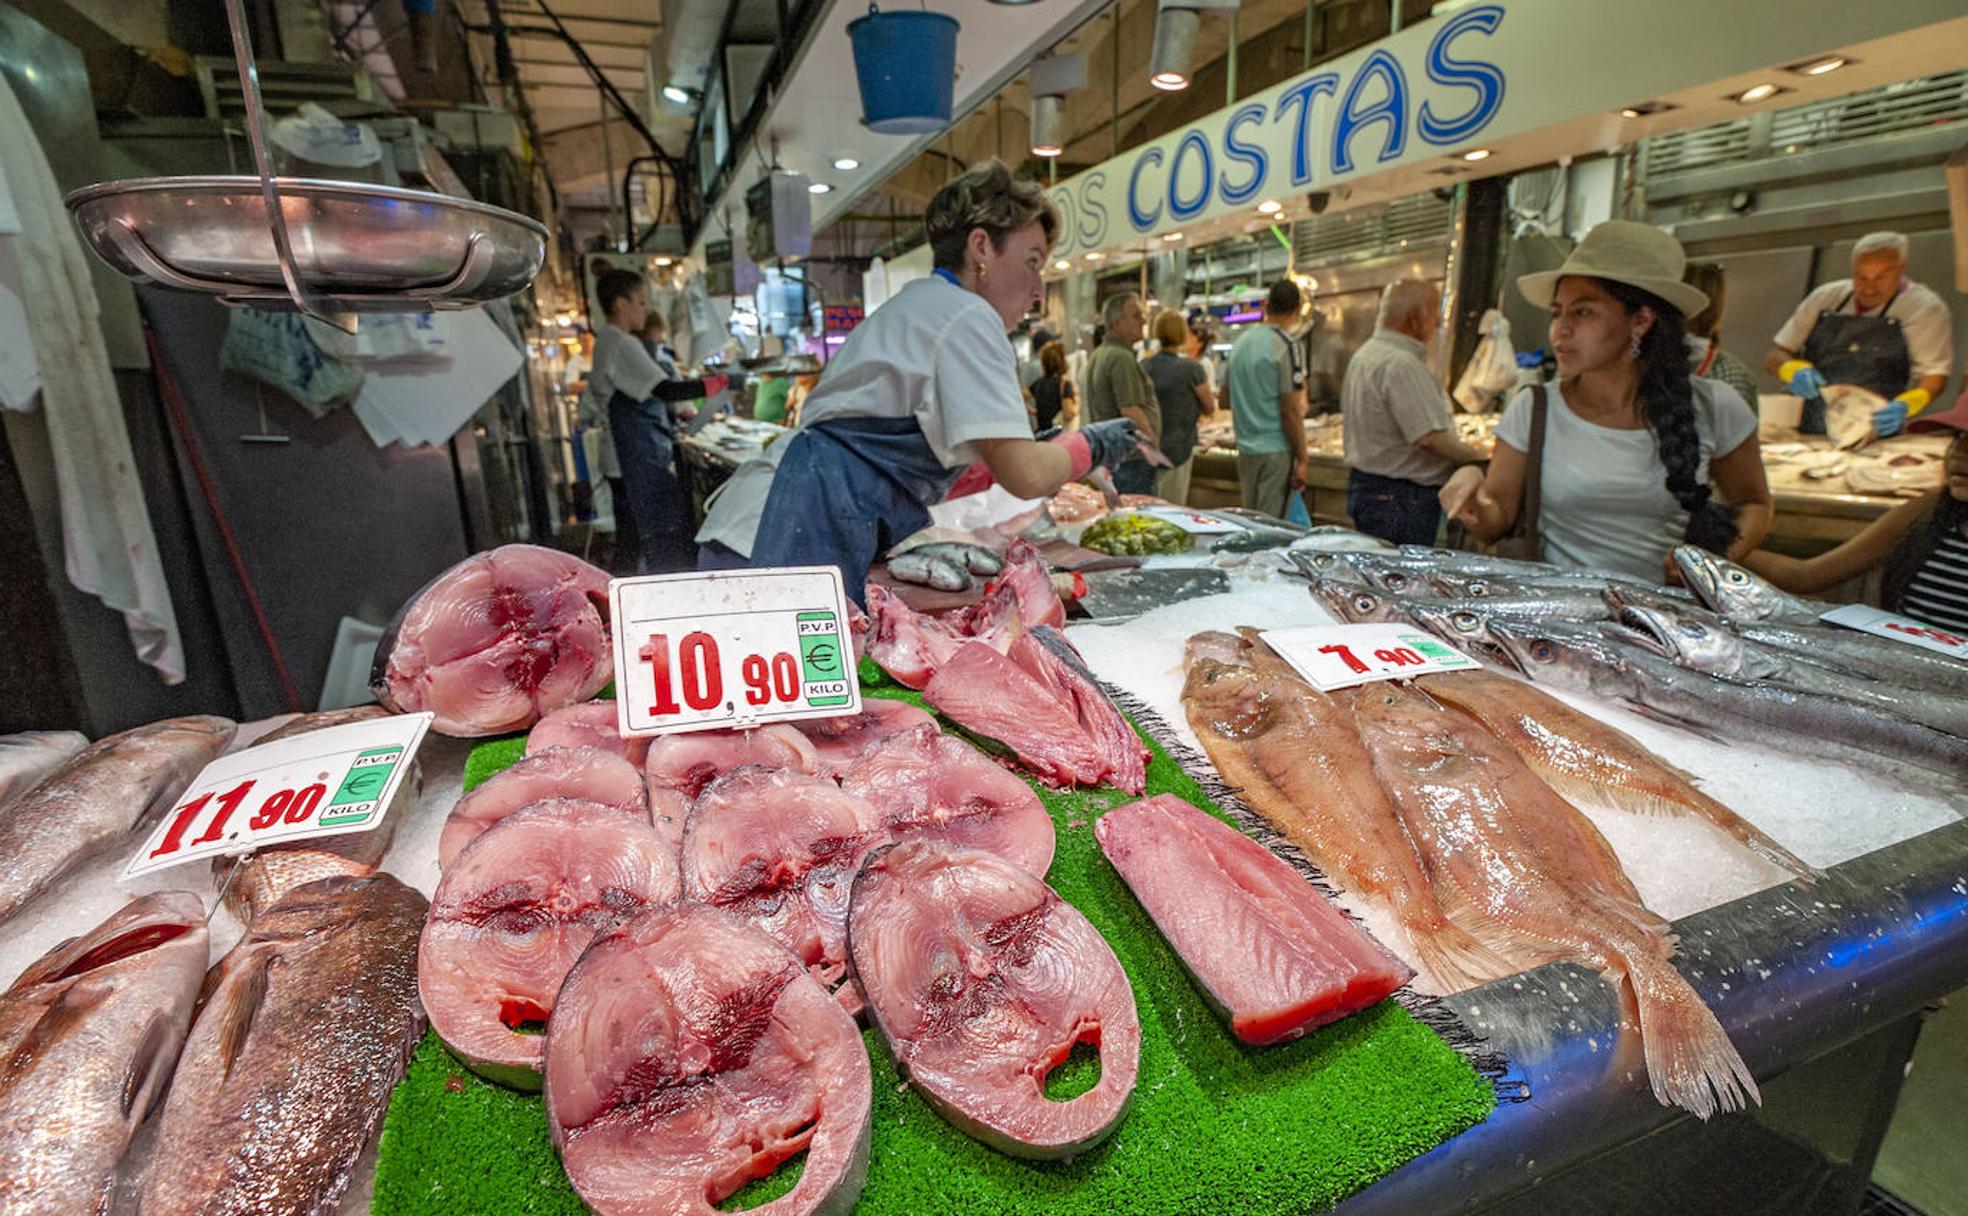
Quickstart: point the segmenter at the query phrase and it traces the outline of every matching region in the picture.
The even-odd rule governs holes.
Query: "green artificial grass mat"
[[[1062,792],[1034,784],[1056,823],[1058,844],[1047,882],[1096,926],[1114,949],[1133,986],[1142,1029],[1138,1079],[1129,1112],[1110,1140],[1068,1162],[1030,1162],[1007,1157],[954,1129],[903,1083],[872,1030],[865,1034],[873,1069],[872,1152],[867,1182],[856,1211],[871,1216],[1007,1213],[1297,1214],[1325,1209],[1489,1115],[1496,1091],[1467,1058],[1392,999],[1282,1046],[1252,1048],[1235,1040],[1094,842],[1093,823],[1106,811],[1133,799],[1113,789]],[[389,1103],[371,1208],[379,1216],[584,1212],[550,1145],[542,1101],[482,1081],[451,1058],[434,1035],[427,1035]],[[1146,792],[1174,794],[1233,823],[1150,735],[1143,734],[1152,752]],[[524,740],[516,737],[479,745],[465,765],[466,789],[518,759]],[[791,1189],[798,1167],[792,1163],[719,1205],[728,1212],[760,1205]],[[1055,1099],[1091,1088],[1099,1062],[1081,1056],[1047,1079]],[[872,680],[864,665],[865,693],[922,702],[912,692]]]

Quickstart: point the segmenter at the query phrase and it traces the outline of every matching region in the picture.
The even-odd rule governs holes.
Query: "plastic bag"
[[[1289,491],[1287,497],[1285,518],[1288,522],[1307,527],[1312,526],[1312,521],[1304,501],[1302,493],[1298,491]]]
[[[228,312],[228,329],[220,351],[221,368],[253,377],[286,393],[316,418],[324,416],[333,404],[353,395],[363,382],[363,369],[324,352],[313,339],[304,318],[294,313],[241,308]]]
[[[1508,321],[1497,309],[1489,309],[1479,323],[1484,335],[1453,392],[1454,399],[1468,412],[1479,414],[1490,412],[1499,395],[1510,389],[1517,380],[1517,363]]]

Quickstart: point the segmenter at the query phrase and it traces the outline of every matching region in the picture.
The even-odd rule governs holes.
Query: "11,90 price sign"
[[[1418,628],[1391,624],[1350,624],[1297,627],[1263,632],[1262,639],[1316,688],[1327,691],[1378,681],[1400,679],[1436,672],[1463,670],[1480,666],[1475,660]]]
[[[831,566],[647,576],[610,582],[617,682],[618,730],[627,737],[850,715],[860,712],[860,698],[848,630],[848,608],[839,571]]]
[[[225,755],[207,765],[158,824],[126,868],[126,879],[203,858],[244,853],[281,841],[367,831],[379,826],[435,716],[427,712],[371,719],[302,734]]]

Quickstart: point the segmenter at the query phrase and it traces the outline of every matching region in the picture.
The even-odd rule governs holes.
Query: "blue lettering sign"
[[[1292,185],[1301,187],[1311,180],[1309,125],[1314,97],[1320,95],[1333,96],[1336,92],[1340,77],[1334,72],[1321,72],[1305,79],[1278,98],[1272,117],[1274,123],[1282,119],[1287,112],[1295,108],[1297,113],[1293,143],[1292,170]]]
[[[1153,211],[1143,211],[1138,201],[1139,178],[1143,169],[1151,165],[1161,165],[1165,156],[1159,148],[1150,147],[1138,156],[1130,173],[1127,197],[1127,205],[1130,221],[1137,232],[1147,232],[1161,217],[1161,204],[1157,201]]]
[[[1354,167],[1350,145],[1355,134],[1368,125],[1384,123],[1390,128],[1377,161],[1382,162],[1399,157],[1404,150],[1406,133],[1407,91],[1405,77],[1398,61],[1382,50],[1375,50],[1368,57],[1344,95],[1333,128],[1332,169],[1335,176],[1351,173]],[[1364,87],[1375,79],[1385,82],[1386,97],[1363,108],[1356,107]]]
[[[1175,220],[1186,220],[1200,213],[1209,201],[1214,173],[1212,152],[1209,142],[1201,132],[1192,130],[1185,135],[1178,146],[1170,173],[1167,193],[1169,215]],[[1185,160],[1192,148],[1201,158],[1200,188],[1193,199],[1185,201],[1178,196]]]
[[[1099,200],[1099,194],[1105,190],[1107,177],[1104,170],[1094,170],[1086,175],[1081,192],[1082,205],[1077,230],[1082,248],[1093,249],[1098,248],[1104,240],[1107,232],[1109,217],[1107,209]]]
[[[1049,197],[1059,216],[1058,233],[1053,252],[1063,254],[1076,249],[1075,201],[1071,190],[1063,185],[1050,190]]]
[[[1218,180],[1218,195],[1221,203],[1236,206],[1247,202],[1259,192],[1268,173],[1268,159],[1260,146],[1239,140],[1239,128],[1247,122],[1262,120],[1267,110],[1262,104],[1251,104],[1238,109],[1227,122],[1223,138],[1226,169]],[[1249,176],[1243,184],[1232,186],[1227,162],[1237,162],[1249,166]]]
[[[1505,95],[1506,79],[1501,69],[1485,61],[1453,58],[1448,45],[1459,35],[1473,30],[1492,35],[1501,26],[1504,10],[1492,4],[1460,12],[1442,26],[1430,43],[1425,60],[1428,78],[1435,83],[1474,90],[1478,98],[1464,114],[1452,119],[1441,118],[1427,101],[1421,106],[1417,125],[1421,137],[1432,145],[1455,144],[1475,134],[1494,118]]]

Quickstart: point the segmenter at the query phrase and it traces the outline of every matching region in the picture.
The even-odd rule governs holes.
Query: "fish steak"
[[[618,733],[618,708],[615,700],[592,700],[560,708],[543,715],[528,733],[525,752],[531,754],[555,747],[596,747],[616,752],[638,767],[643,764],[652,741],[647,737],[625,738]]]
[[[0,808],[0,921],[4,921],[65,873],[111,847],[137,845],[137,837],[168,809],[204,767],[219,756],[232,738],[236,724],[226,718],[200,715],[162,720],[108,736],[74,754],[25,793]]]
[[[143,1216],[186,1216],[211,1213],[313,1213],[334,1211],[356,1163],[381,1124],[389,1098],[425,1028],[416,986],[416,951],[428,905],[422,896],[385,872],[362,878],[334,877],[297,888],[261,914],[242,941],[213,967],[162,1112],[158,1143],[175,1150],[156,1154],[143,1178],[139,1210]]]
[[[1072,1155],[1097,1144],[1113,1132],[1125,1114],[1139,1068],[1140,1028],[1131,986],[1112,950],[1087,919],[1038,878],[989,851],[934,841],[909,841],[872,854],[855,881],[848,936],[853,965],[874,1022],[901,1072],[948,1121],[966,1133],[1012,1156],[1049,1160]],[[1100,1076],[1093,1088],[1065,1102],[1047,1098],[1044,1079],[1082,1043],[1098,1051]]]
[[[439,865],[446,866],[476,837],[500,819],[532,803],[559,798],[577,799],[597,803],[638,818],[649,820],[649,804],[642,774],[619,754],[598,748],[555,748],[525,756],[510,767],[490,777],[459,799],[447,818],[439,837]]]
[[[812,743],[821,770],[838,778],[844,775],[869,747],[891,736],[921,725],[934,726],[934,718],[926,711],[902,701],[886,698],[864,698],[860,714],[800,721],[791,724]]]
[[[403,712],[431,711],[435,731],[457,737],[481,737],[526,729],[547,712],[591,699],[613,678],[607,573],[573,556],[537,546],[516,544],[473,555],[437,576],[404,605],[378,645],[371,685],[382,705]]]
[[[1212,1005],[1242,1041],[1257,1045],[1285,1042],[1385,999],[1413,978],[1413,971],[1372,940],[1287,863],[1233,827],[1168,793],[1108,811],[1096,824],[1095,835],[1102,852],[1127,883]]]
[[[963,742],[928,724],[894,735],[869,748],[842,779],[842,789],[866,799],[875,808],[886,840],[896,842],[912,839],[940,840],[987,849],[1040,878],[1049,870],[1056,846],[1056,830],[1049,812],[1029,785]]]
[[[666,735],[653,741],[643,767],[649,793],[651,819],[662,832],[680,843],[690,805],[716,778],[746,765],[788,769],[811,774],[825,771],[817,750],[804,734],[783,723],[750,730],[720,729]]]
[[[135,1130],[164,1091],[189,1027],[210,952],[204,907],[187,892],[165,892],[136,898],[87,934],[66,941],[29,967],[0,998],[0,1193],[0,1207],[12,1216],[63,1216],[107,1211],[115,1188],[117,1170]]]
[[[543,1031],[567,972],[593,939],[647,909],[674,901],[680,893],[679,863],[674,847],[650,823],[595,803],[551,799],[531,805],[499,821],[467,846],[442,874],[421,936],[418,957],[418,991],[432,1026],[454,1055],[491,1080],[521,1089],[538,1089],[544,1046]]]
[[[850,1213],[861,1192],[869,1157],[872,1083],[868,1054],[853,1020],[785,947],[727,911],[686,900],[642,915],[597,939],[569,973],[547,1031],[545,1097],[552,1137],[575,1190],[600,1216],[711,1216],[724,1199],[804,1151],[803,1171],[790,1193],[749,1210],[759,1216]]]

